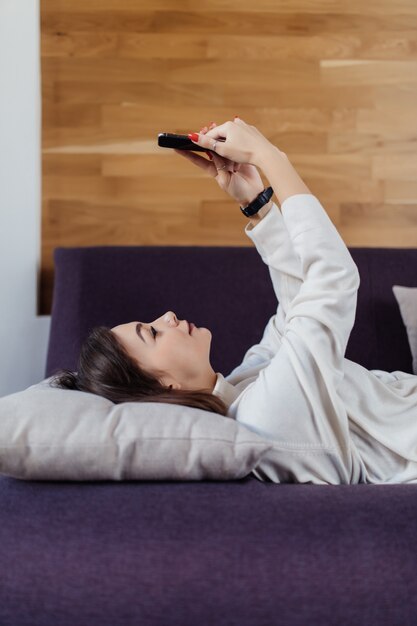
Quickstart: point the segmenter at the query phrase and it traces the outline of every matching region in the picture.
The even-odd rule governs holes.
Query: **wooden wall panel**
[[[286,153],[312,191],[318,196],[348,246],[417,246],[417,4],[411,0],[259,0],[255,3],[244,0],[202,0],[193,4],[187,0],[41,0],[42,142],[42,227],[39,314],[50,314],[53,280],[53,248],[60,246],[117,245],[252,245],[243,231],[247,222],[235,202],[219,189],[215,181],[176,154],[155,145],[158,132],[190,133],[213,120],[220,124],[236,114],[257,127]]]

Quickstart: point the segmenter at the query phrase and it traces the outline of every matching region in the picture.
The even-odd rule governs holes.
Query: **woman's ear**
[[[170,384],[167,388],[169,389],[167,390],[172,390],[173,388],[177,389],[181,389],[181,384],[177,383],[173,383],[175,384]]]

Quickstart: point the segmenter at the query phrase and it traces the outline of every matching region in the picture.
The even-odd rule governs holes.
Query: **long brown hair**
[[[82,345],[76,372],[66,369],[62,369],[55,374],[50,382],[51,386],[88,392],[105,397],[114,403],[131,402],[159,402],[183,405],[216,413],[227,416],[227,407],[221,398],[207,391],[175,389],[168,388],[161,384],[157,377],[141,368],[137,362],[130,356],[108,327],[100,326],[93,329]]]

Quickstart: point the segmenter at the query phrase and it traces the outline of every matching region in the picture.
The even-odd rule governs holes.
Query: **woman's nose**
[[[175,324],[179,322],[178,321],[176,315],[171,311],[169,311],[165,314],[164,319],[166,322],[167,323],[171,324],[174,322]]]

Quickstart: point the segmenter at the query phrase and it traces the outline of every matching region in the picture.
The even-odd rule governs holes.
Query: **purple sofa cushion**
[[[0,625],[7,626],[275,626],[372,625],[387,626],[416,624],[417,491],[414,485],[358,485],[330,486],[265,484],[250,478],[228,483],[205,482],[187,483],[33,483],[0,478],[1,523],[0,528]]]

